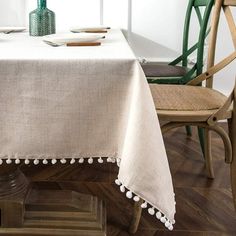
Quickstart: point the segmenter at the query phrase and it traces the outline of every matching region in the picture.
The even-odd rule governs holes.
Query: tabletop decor
[[[53,34],[56,32],[55,21],[55,13],[47,8],[47,0],[37,0],[38,4],[38,5],[37,9],[36,9],[29,14],[29,27],[30,35],[33,36],[42,36],[46,35]]]

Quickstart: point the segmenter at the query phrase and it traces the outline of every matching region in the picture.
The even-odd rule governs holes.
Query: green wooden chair
[[[189,0],[185,19],[185,23],[183,36],[183,40],[182,55],[177,58],[173,61],[167,65],[159,64],[152,64],[146,63],[142,64],[143,70],[147,78],[149,83],[168,84],[185,84],[194,78],[202,73],[204,64],[204,53],[205,39],[209,33],[208,24],[213,5],[214,5],[214,0]],[[191,23],[194,9],[195,11],[200,25],[198,37],[197,42],[193,46],[189,47],[189,40]],[[194,54],[192,53],[197,52],[196,62],[189,68],[189,58]],[[201,10],[202,7],[204,7],[204,11]]]
[[[168,84],[185,84],[196,77],[202,73],[204,65],[204,51],[206,38],[210,31],[208,25],[212,9],[215,1],[213,0],[189,0],[185,18],[185,23],[184,27],[183,38],[182,55],[177,58],[173,61],[166,65],[162,64],[154,63],[146,63],[142,64],[143,70],[147,78],[149,83]],[[197,16],[199,24],[199,31],[197,41],[193,46],[189,46],[189,41],[191,30],[191,22],[193,18],[193,14],[194,10]],[[204,154],[204,130],[199,128],[199,136],[201,147]],[[190,65],[189,61],[195,52],[196,54],[196,61]],[[186,126],[187,135],[191,136],[191,128]]]

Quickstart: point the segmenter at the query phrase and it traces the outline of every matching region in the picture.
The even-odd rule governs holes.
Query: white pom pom
[[[3,160],[1,158],[0,160],[0,165],[4,164],[3,163]]]
[[[144,208],[142,209],[147,208],[147,202],[145,202],[141,204],[141,208]]]
[[[8,158],[6,161],[7,164],[11,164],[12,162],[12,160]]]
[[[126,197],[130,199],[133,197],[132,193],[133,192],[129,191],[126,193]]]
[[[39,164],[39,160],[37,159],[36,159],[33,161],[34,165],[38,165]]]
[[[141,199],[137,196],[134,196],[133,200],[136,202],[139,202],[140,200]]]
[[[154,208],[150,208],[149,207],[148,212],[150,215],[154,215],[155,213],[155,212]]]
[[[104,163],[103,159],[101,157],[98,159],[98,163],[102,164],[103,163]]]
[[[20,159],[16,159],[15,162],[15,164],[20,164]]]
[[[171,224],[169,223],[171,222],[167,221],[165,223],[165,227],[168,228],[169,228]]]
[[[107,160],[107,162],[112,162],[112,158],[110,157],[108,157]]]
[[[67,162],[65,158],[64,158],[60,160],[61,164],[66,164],[66,162]]]
[[[111,158],[111,162],[114,163],[116,163],[116,159],[115,158]]]
[[[162,215],[161,212],[158,211],[156,214],[156,218],[159,219],[161,219]]]
[[[167,221],[165,217],[163,217],[159,220],[163,223],[167,223],[165,222]]]
[[[117,166],[120,167],[121,159],[119,158],[116,159],[117,163]]]
[[[121,184],[122,183],[118,180],[120,179],[116,179],[115,181],[116,185],[120,186]]]
[[[75,163],[75,159],[73,157],[70,162],[70,164],[74,164]]]
[[[79,161],[80,164],[84,163],[84,158],[80,158]]]
[[[51,162],[53,165],[57,163],[57,160],[56,159],[52,159]]]
[[[42,163],[45,165],[49,163],[48,162],[47,159],[44,159]]]
[[[24,163],[27,165],[31,162],[27,159],[25,159]]]
[[[90,157],[88,160],[88,163],[91,164],[93,163],[93,158]]]
[[[171,231],[173,230],[173,225],[171,225],[167,228]]]
[[[120,191],[124,193],[125,192],[125,188],[122,184],[120,187]]]

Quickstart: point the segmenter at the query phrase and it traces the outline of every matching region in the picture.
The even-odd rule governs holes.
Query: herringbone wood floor
[[[196,134],[191,137],[186,137],[184,128],[180,128],[167,134],[164,139],[166,146],[175,189],[177,204],[176,224],[173,232],[168,232],[155,218],[151,216],[144,210],[138,232],[134,235],[139,236],[175,235],[178,236],[201,236],[236,235],[236,212],[234,211],[230,187],[229,167],[224,162],[222,141],[216,136],[213,136],[213,145],[214,167],[216,177],[214,181],[207,179],[205,175],[204,164]],[[113,182],[116,177],[118,169],[115,165],[111,164],[79,165],[58,165],[52,166],[23,166],[22,168],[26,175],[34,181],[37,181],[39,186],[51,188],[63,188],[70,189],[86,193],[91,193],[104,199],[107,205],[108,221],[108,236],[125,236],[129,235],[126,230],[130,220],[131,216],[133,202],[124,196]],[[45,181],[51,181],[47,184]]]

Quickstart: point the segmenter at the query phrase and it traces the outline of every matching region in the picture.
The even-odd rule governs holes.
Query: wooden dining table
[[[106,213],[103,201],[93,196],[67,190],[57,190],[37,189],[24,175],[18,167],[22,165],[49,165],[70,163],[72,165],[83,165],[86,161],[88,164],[110,162],[119,166],[118,178],[114,180],[124,194],[135,202],[143,201],[142,208],[146,208],[148,212],[162,222],[169,230],[173,229],[175,210],[175,199],[170,171],[159,124],[149,87],[141,67],[121,30],[117,29],[110,29],[96,45],[51,46],[45,43],[42,37],[30,37],[28,32],[13,33],[6,35],[0,34],[0,185],[0,205],[1,217],[0,234],[5,235],[11,234],[36,235],[106,235]]]

